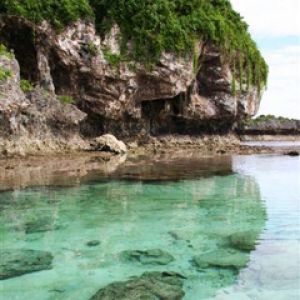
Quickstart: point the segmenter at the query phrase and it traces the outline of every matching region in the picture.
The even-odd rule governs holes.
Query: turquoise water
[[[100,181],[69,188],[41,187],[0,193],[0,227],[1,249],[27,249],[49,251],[54,256],[52,269],[28,274],[0,281],[1,299],[70,299],[87,300],[100,289],[113,282],[127,280],[134,275],[140,275],[146,271],[176,271],[184,276],[185,300],[218,299],[270,299],[281,300],[300,299],[300,197],[299,180],[300,158],[281,156],[237,156],[232,158],[232,171],[222,175],[215,166],[209,176],[201,177],[198,171],[194,177],[192,167],[186,168],[181,160],[177,170],[184,180],[159,180],[143,181],[141,176],[137,176],[141,180],[118,180]],[[172,255],[175,259],[165,266],[123,261],[121,253],[126,250],[145,250],[160,249]],[[234,251],[247,263],[243,266],[226,265],[221,257],[229,251]],[[195,266],[195,257],[213,253],[213,265],[202,268]],[[235,234],[253,244],[247,249],[233,242]],[[86,244],[91,241],[100,241],[99,245],[90,247]],[[175,162],[171,162],[170,167],[173,171]],[[190,176],[184,176],[187,171]]]

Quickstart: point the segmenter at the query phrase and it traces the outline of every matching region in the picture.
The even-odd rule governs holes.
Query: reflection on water
[[[254,146],[261,146],[272,147],[289,148],[299,148],[300,146],[300,142],[299,140],[297,141],[246,141],[242,142],[243,145]]]
[[[186,164],[174,161],[167,163],[158,163],[158,169],[165,169],[163,179],[168,181],[157,181],[157,167],[136,164],[127,169],[122,168],[115,173],[115,178],[127,178],[131,181],[114,180],[98,182],[67,188],[39,188],[0,193],[0,234],[2,250],[6,249],[19,260],[19,265],[14,265],[14,271],[2,262],[12,262],[7,252],[0,264],[0,274],[9,274],[6,279],[0,281],[0,291],[4,299],[89,299],[101,289],[102,293],[108,293],[107,285],[117,281],[125,281],[149,271],[180,273],[186,300],[221,299],[296,299],[299,267],[297,256],[299,232],[299,188],[296,183],[298,158],[282,157],[247,157],[234,157],[232,163],[235,173],[218,169],[214,163],[210,173],[204,163],[206,172],[199,173],[201,163]],[[150,287],[158,293],[170,293],[167,299],[178,299],[170,295],[180,295],[181,285],[172,284],[165,288],[165,282],[156,280],[157,285]],[[12,274],[18,269],[25,273],[26,268],[38,265],[41,271],[24,274]],[[26,253],[26,259],[14,250],[37,250],[41,252]],[[131,286],[138,286],[147,279],[141,278],[135,279]],[[145,175],[147,181],[138,180]],[[114,288],[125,289],[121,284]],[[193,177],[193,168],[198,170]]]

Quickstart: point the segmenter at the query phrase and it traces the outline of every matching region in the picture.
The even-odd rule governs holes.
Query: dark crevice
[[[69,91],[75,90],[75,86],[72,86],[72,80],[71,82],[70,72],[67,67],[62,64],[59,57],[56,53],[56,52],[52,50],[49,54],[49,62],[51,75],[55,89],[57,95],[71,95]]]
[[[37,53],[34,40],[35,36],[33,28],[28,25],[19,23],[12,20],[6,20],[5,24],[0,30],[0,43],[4,44],[7,48],[13,50],[14,54],[19,63],[20,67],[21,78],[28,80],[32,82],[38,82],[39,78],[39,74],[37,60]]]

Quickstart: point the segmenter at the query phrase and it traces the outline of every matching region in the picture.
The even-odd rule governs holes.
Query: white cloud
[[[299,55],[300,51],[300,46],[287,46],[280,49],[266,52],[264,55],[270,67],[270,72],[268,90],[265,92],[259,113],[262,114],[270,114],[279,115],[296,118],[300,118],[300,59]]]
[[[231,0],[234,8],[243,16],[250,27],[250,31],[255,39],[263,44],[258,44],[269,66],[270,70],[268,88],[263,97],[260,109],[259,114],[270,114],[286,116],[300,119],[300,17],[300,0]],[[289,42],[295,44],[287,44],[290,36],[297,36],[299,39],[298,43],[294,40]]]
[[[300,0],[230,0],[233,6],[245,19],[250,26],[250,30],[252,34],[257,37],[276,37],[281,36],[296,35],[300,36]]]

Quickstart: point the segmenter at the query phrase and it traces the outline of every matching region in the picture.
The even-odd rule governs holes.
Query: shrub
[[[34,87],[30,81],[29,80],[21,79],[20,84],[20,86],[22,90],[24,93],[28,93],[32,91],[34,88]]]
[[[60,95],[62,96],[58,96],[59,101],[64,104],[75,104],[76,102],[76,101],[72,96],[64,95]]]
[[[11,70],[6,69],[0,66],[0,82],[1,82],[5,81],[11,77],[12,77],[12,74]]]
[[[14,56],[15,55],[4,46],[6,45],[0,44],[0,55],[6,56],[7,58],[12,59]]]
[[[89,42],[88,45],[88,50],[91,56],[97,56],[99,54],[99,50],[97,46],[92,42]]]

